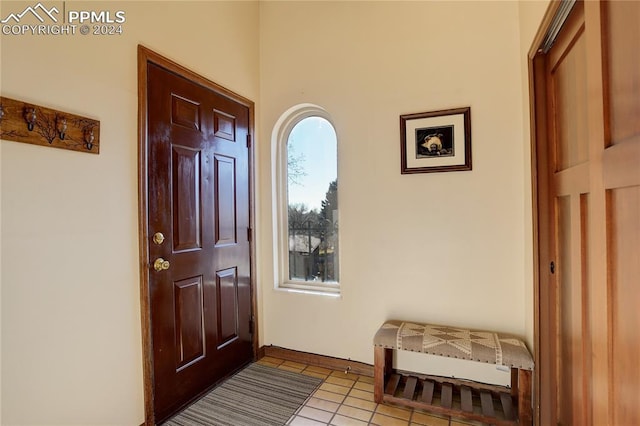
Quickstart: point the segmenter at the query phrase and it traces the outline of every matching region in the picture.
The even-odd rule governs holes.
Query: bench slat
[[[462,386],[460,389],[461,395],[461,407],[463,411],[469,412],[473,412],[472,392],[470,387],[466,386]]]
[[[451,408],[452,404],[452,396],[453,386],[449,383],[443,383],[442,385],[441,396],[441,405],[446,408]]]
[[[500,397],[502,405],[504,415],[507,420],[515,420],[515,414],[513,408],[512,396],[507,393],[502,392],[501,394],[500,392]]]
[[[408,378],[406,382],[404,391],[403,396],[406,399],[413,400],[413,398],[415,390],[417,383],[417,378],[412,376]]]
[[[434,387],[434,382],[429,380],[425,380],[423,384],[423,387],[421,399],[424,403],[431,405],[432,404]]]
[[[401,376],[397,374],[392,374],[386,386],[385,390],[385,394],[394,395],[399,384]]]
[[[484,415],[492,417],[496,417],[495,416],[492,397],[490,393],[485,391],[480,392],[481,400],[482,411]]]

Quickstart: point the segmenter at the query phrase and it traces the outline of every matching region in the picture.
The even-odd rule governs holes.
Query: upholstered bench
[[[532,421],[532,408],[531,403],[533,360],[523,341],[516,336],[488,331],[474,330],[438,325],[422,324],[390,320],[380,327],[374,337],[374,396],[377,403],[388,402],[447,415],[457,416],[497,425],[530,425]],[[493,364],[511,369],[511,387],[488,385],[471,381],[413,374],[397,374],[392,370],[393,350],[403,350]]]

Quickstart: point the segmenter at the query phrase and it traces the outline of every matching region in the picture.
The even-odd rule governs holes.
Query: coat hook
[[[1,122],[5,114],[4,107],[1,103],[0,105],[0,122]]]
[[[29,131],[33,131],[35,122],[36,122],[36,112],[35,108],[31,107],[27,108],[25,108],[24,116]]]
[[[92,149],[93,145],[94,138],[94,134],[93,127],[89,127],[85,129],[84,136],[85,144],[87,149],[90,150]]]
[[[67,128],[67,119],[62,116],[57,116],[56,119],[56,126],[59,136],[60,140],[64,140]]]

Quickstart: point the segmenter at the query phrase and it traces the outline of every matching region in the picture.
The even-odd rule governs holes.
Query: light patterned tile
[[[348,396],[350,396],[362,399],[369,401],[374,402],[374,395],[372,392],[368,392],[356,389],[352,389]]]
[[[309,371],[307,368],[300,373],[302,374],[313,377],[319,378],[324,380],[325,379],[329,376],[325,375],[327,374],[315,372],[313,371]]]
[[[342,386],[349,387],[349,388],[353,386],[354,386],[355,381],[334,376],[331,376],[327,377],[326,382]]]
[[[338,409],[337,414],[342,415],[348,417],[355,418],[359,420],[368,422],[371,418],[373,413],[370,411],[364,410],[357,408],[343,405]]]
[[[285,361],[283,359],[267,356],[264,357],[260,359],[260,361],[264,361],[275,364],[279,365],[283,363]]]
[[[377,404],[373,402],[349,396],[344,400],[343,404],[354,407],[371,411],[375,411]]]
[[[279,366],[278,365],[278,369],[294,372],[300,373],[303,370],[300,368],[295,368],[297,367],[288,366],[283,364]]]
[[[431,414],[419,412],[414,410],[411,419],[412,423],[428,426],[449,426],[449,419],[444,417],[436,416]]]
[[[321,422],[306,418],[297,416],[293,418],[289,424],[291,426],[326,426],[326,423]]]
[[[325,400],[332,401],[330,402],[342,403],[345,398],[345,396],[343,395],[330,392],[320,389],[313,394],[314,397]]]
[[[280,364],[270,362],[263,359],[260,360],[255,363],[262,365],[275,368],[278,368]]]
[[[284,361],[282,365],[284,365],[302,370],[308,367],[306,366],[308,365],[290,361]]]
[[[305,369],[307,370],[325,374],[328,376],[329,375],[332,373],[332,370],[326,368],[315,366],[309,366]]]
[[[331,376],[357,381],[358,380],[360,376],[352,373],[346,373],[343,371],[333,370],[331,374]]]
[[[486,424],[481,422],[470,420],[456,420],[452,419],[450,424],[452,425],[450,426],[485,426]]]
[[[345,395],[349,392],[350,388],[342,386],[331,384],[333,383],[328,383],[325,381],[320,387],[320,389],[340,394]]]
[[[374,382],[374,378],[372,377],[364,376],[360,376],[359,379],[360,382],[368,383],[373,384]]]
[[[326,423],[330,421],[333,416],[333,413],[307,406],[305,406],[298,412],[297,416],[302,417],[308,418]]]
[[[354,388],[370,392],[374,392],[374,388],[373,384],[366,383],[364,382],[359,381],[355,383]]]
[[[307,401],[305,405],[330,412],[336,412],[340,405],[340,404],[333,402],[313,397]]]
[[[383,415],[378,413],[375,413],[370,423],[375,425],[384,426],[409,426],[409,421],[400,419]]]
[[[339,415],[335,415],[330,424],[332,425],[339,426],[365,426],[369,423],[352,418]]]
[[[379,404],[375,412],[385,415],[398,418],[405,420],[409,420],[411,416],[411,411],[406,409],[395,407],[389,405],[383,404]]]

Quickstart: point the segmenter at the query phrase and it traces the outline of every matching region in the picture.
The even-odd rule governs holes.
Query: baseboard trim
[[[258,360],[264,357],[265,357],[265,348],[266,347],[263,346],[259,347],[257,352],[256,355],[256,360]]]
[[[373,377],[374,369],[373,365],[368,364],[351,360],[316,354],[305,352],[274,346],[263,346],[258,350],[259,359],[267,356],[324,368],[341,371],[348,371],[355,374],[371,377]]]

